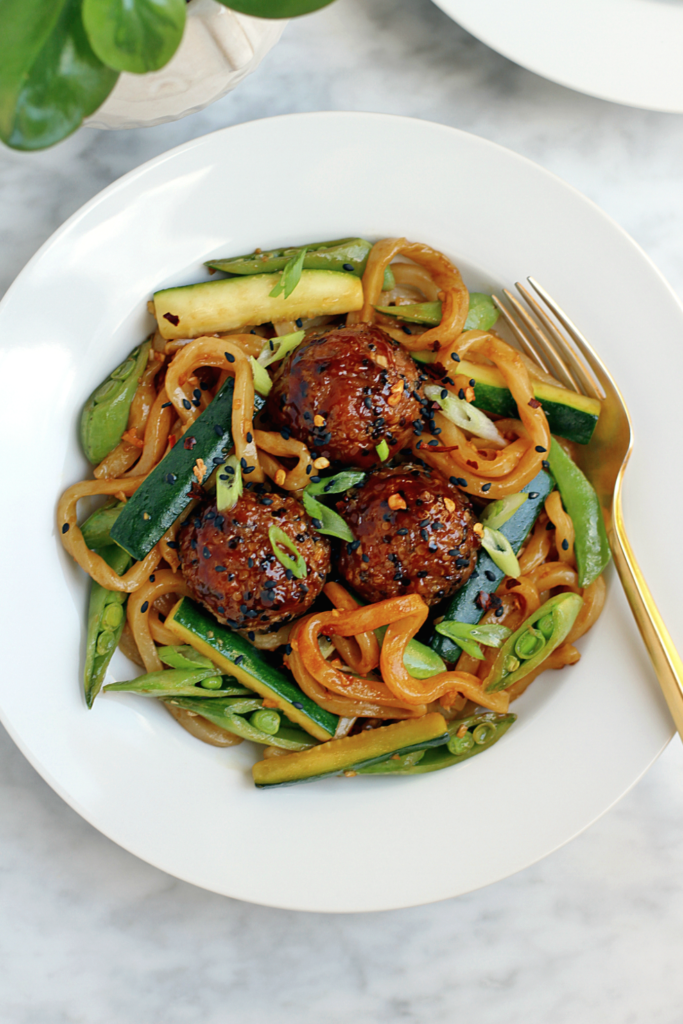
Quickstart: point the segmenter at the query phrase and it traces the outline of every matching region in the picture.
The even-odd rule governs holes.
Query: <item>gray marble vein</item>
[[[292,913],[242,904],[193,888],[135,859],[92,829],[52,792],[2,732],[0,742],[0,1019],[6,1024],[264,1024],[391,1024],[403,1022],[506,1024],[681,1024],[683,991],[683,752],[677,739],[634,791],[583,836],[534,867],[488,889],[436,905],[403,911],[349,917]],[[636,238],[683,298],[683,117],[618,107],[550,84],[493,53],[445,17],[429,0],[338,0],[330,8],[289,25],[281,42],[252,78],[208,110],[173,124],[127,132],[82,131],[51,151],[30,155],[0,151],[0,293],[42,243],[80,205],[117,177],[160,152],[216,128],[278,113],[324,109],[377,110],[440,121],[490,138],[544,165],[590,196]]]

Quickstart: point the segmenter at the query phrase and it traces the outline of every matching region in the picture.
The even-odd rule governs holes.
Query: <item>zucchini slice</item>
[[[463,719],[453,721],[448,726],[449,739],[446,744],[417,753],[387,760],[370,767],[359,769],[359,774],[381,774],[404,775],[424,774],[452,766],[483,752],[496,743],[513,724],[518,717],[513,714],[499,714],[488,712],[473,715]],[[452,752],[447,743],[452,744],[456,752]],[[456,736],[461,732],[468,735]],[[483,725],[484,729],[478,729]]]
[[[255,784],[260,788],[294,784],[349,773],[354,774],[363,768],[386,760],[396,754],[402,756],[415,751],[444,744],[449,738],[444,717],[438,713],[430,713],[420,718],[405,720],[319,745],[305,751],[257,762],[252,769]]]
[[[277,322],[357,311],[363,306],[363,290],[361,280],[355,274],[325,270],[303,270],[297,286],[286,300],[283,295],[271,298],[270,293],[280,279],[280,274],[259,274],[235,277],[157,291],[154,296],[155,313],[160,332],[165,339],[187,338],[271,322]]]
[[[474,571],[466,583],[445,606],[444,618],[470,624],[478,624],[484,613],[480,594],[489,595],[495,592],[505,574],[493,561],[487,552],[482,548],[479,553]],[[544,506],[545,500],[556,484],[550,474],[543,470],[521,490],[530,496],[500,528],[500,532],[507,538],[515,554],[520,550]],[[435,632],[430,641],[430,645],[446,662],[455,662],[461,654],[461,649],[455,641]]]
[[[223,463],[233,446],[231,422],[234,379],[230,377],[209,405],[194,422],[190,429],[151,472],[125,505],[111,528],[111,538],[138,560],[142,560],[182,513],[192,499],[191,489],[195,479],[193,470],[198,459],[202,459],[210,474],[216,466]],[[256,394],[255,407],[258,411],[263,405],[265,400]]]
[[[329,740],[335,733],[339,717],[320,707],[304,694],[293,679],[271,664],[264,654],[239,635],[217,621],[211,614],[189,599],[183,597],[168,614],[165,624],[183,643],[187,643],[212,660],[224,674],[231,674],[241,683],[275,704],[288,718],[319,740]]]
[[[534,395],[545,411],[551,433],[582,444],[589,444],[601,411],[601,403],[595,399],[536,380],[533,384]],[[475,380],[475,398],[473,404],[482,410],[506,417],[518,417],[517,406],[506,384],[503,376],[496,367],[480,365],[464,360],[452,366],[455,372]]]

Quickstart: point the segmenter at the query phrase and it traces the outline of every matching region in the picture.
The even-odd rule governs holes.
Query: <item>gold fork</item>
[[[615,566],[678,732],[683,739],[683,663],[675,648],[637,563],[625,531],[622,512],[621,492],[624,473],[633,447],[633,433],[629,413],[618,388],[602,361],[571,320],[533,277],[527,281],[543,305],[519,282],[515,285],[528,309],[508,290],[503,291],[511,309],[506,308],[495,295],[494,301],[525,354],[567,388],[601,400],[602,410],[593,438],[582,454],[581,465],[597,491],[602,507]]]

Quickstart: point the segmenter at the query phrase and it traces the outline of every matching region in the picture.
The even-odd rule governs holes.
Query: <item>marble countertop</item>
[[[679,963],[683,928],[683,751],[677,738],[638,786],[589,831],[536,866],[482,891],[432,906],[361,916],[310,915],[247,905],[193,888],[141,862],[93,830],[56,796],[0,730],[0,956],[0,1019],[7,1024],[191,1024],[263,1024],[316,1024],[471,1021],[488,1024],[679,1024],[683,986]],[[427,0],[338,0],[331,7],[289,25],[281,42],[252,77],[210,109],[173,124],[126,132],[83,130],[50,152],[29,155],[0,150],[0,294],[44,240],[80,205],[123,173],[173,146],[222,126],[280,113],[324,109],[370,110],[406,114],[452,125],[506,145],[560,175],[604,208],[641,244],[683,299],[683,117],[621,107],[571,92],[517,67],[473,39]]]

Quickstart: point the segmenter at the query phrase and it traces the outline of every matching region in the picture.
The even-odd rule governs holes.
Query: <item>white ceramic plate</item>
[[[449,253],[474,289],[505,285],[531,272],[538,277],[595,342],[630,401],[639,439],[626,490],[626,514],[636,552],[679,644],[683,639],[678,611],[683,550],[672,542],[666,516],[683,504],[674,414],[681,404],[683,310],[663,279],[638,247],[589,201],[535,164],[479,138],[427,122],[368,114],[321,113],[257,121],[200,138],[154,160],[116,182],[71,218],[28,264],[0,306],[5,437],[0,454],[6,496],[2,505],[4,670],[0,683],[1,718],[34,767],[73,808],[121,846],[177,877],[230,896],[274,906],[321,911],[385,910],[442,899],[494,882],[543,857],[584,829],[627,791],[662,751],[673,730],[618,585],[612,578],[607,608],[599,625],[580,645],[584,655],[578,667],[543,676],[518,703],[519,721],[496,747],[454,769],[415,778],[336,779],[269,792],[254,789],[248,771],[254,748],[212,749],[191,738],[155,702],[130,695],[104,696],[87,712],[79,690],[87,580],[64,553],[55,532],[54,509],[59,492],[88,471],[75,438],[80,407],[91,390],[148,330],[145,301],[159,285],[199,280],[201,262],[210,256],[359,233],[371,238],[401,233]],[[123,679],[131,668],[120,659],[110,674]]]
[[[489,46],[518,64],[544,77],[573,89],[619,103],[667,112],[683,112],[683,0],[514,0],[434,0],[446,13]]]

